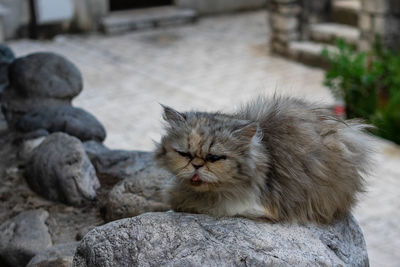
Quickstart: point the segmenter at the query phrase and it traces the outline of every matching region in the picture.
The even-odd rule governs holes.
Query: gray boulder
[[[49,215],[47,211],[41,210],[33,210],[29,211],[25,211],[5,222],[0,227],[0,265],[5,264],[15,267],[22,266],[24,267],[34,255],[52,245],[52,241],[45,222]],[[1,260],[5,261],[2,263]]]
[[[330,225],[323,225],[273,224],[260,221],[254,221],[242,218],[222,218],[218,219],[205,215],[200,215],[168,212],[166,213],[148,213],[132,218],[112,222],[94,229],[85,236],[78,247],[73,261],[74,267],[105,266],[368,266],[368,258],[365,244],[361,230],[352,215]]]
[[[8,68],[9,74],[9,85],[4,90],[2,98],[2,110],[10,126],[14,127],[15,122],[24,114],[42,107],[65,105],[70,105],[72,98],[79,94],[82,89],[83,83],[81,74],[74,64],[62,56],[52,53],[34,53],[14,60]]]
[[[29,262],[27,266],[28,267],[71,267],[74,255],[79,242],[72,242],[70,243],[64,243],[55,245],[39,253],[32,258]]]
[[[13,62],[15,60],[15,56],[13,51],[7,46],[3,44],[0,44],[0,64],[4,63],[9,64]]]
[[[29,185],[35,192],[48,199],[74,205],[79,205],[96,197],[96,190],[100,185],[93,166],[87,156],[80,141],[76,138],[63,133],[55,133],[48,136],[32,153],[31,159],[27,167],[26,176]]]
[[[103,126],[94,116],[82,109],[69,106],[53,106],[51,107],[45,107],[26,114],[20,118],[16,124],[16,129],[23,132],[31,132],[40,129],[44,129],[51,133],[54,132],[63,132],[76,137],[83,141],[91,140],[102,141],[106,138],[106,133]]]
[[[70,100],[81,92],[83,85],[82,75],[78,69],[74,64],[64,57],[54,53],[43,52],[39,53],[34,53],[27,56],[16,59],[10,66],[10,77],[11,87],[21,95],[28,97],[40,97],[45,98],[68,99]]]
[[[8,85],[9,84],[8,75],[8,64],[6,63],[0,63],[0,99],[1,101],[2,94],[4,90]]]
[[[112,190],[107,195],[105,207],[105,216],[108,221],[134,216],[151,211],[165,211],[171,208],[162,200],[161,191],[162,184],[171,177],[171,174],[156,165],[154,159],[154,153],[150,152],[117,150],[110,150],[102,144],[95,141],[89,141],[84,143],[85,150],[96,169],[96,171],[103,186],[113,186]]]
[[[13,62],[15,60],[15,56],[13,52],[8,46],[1,44],[0,45],[0,98],[1,100],[1,95],[5,87],[9,84],[8,77],[8,68],[9,64]]]
[[[107,196],[106,205],[106,220],[110,221],[113,220],[135,216],[146,212],[155,211],[166,211],[170,209],[170,206],[164,201],[163,201],[161,192],[162,184],[168,180],[171,176],[171,174],[153,165],[149,165],[148,167],[137,172],[114,186]]]

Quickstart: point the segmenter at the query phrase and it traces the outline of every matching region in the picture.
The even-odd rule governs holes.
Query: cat
[[[364,176],[369,172],[371,149],[370,138],[363,130],[369,126],[355,120],[342,120],[333,116],[329,110],[320,108],[315,104],[296,98],[275,96],[269,99],[260,97],[233,114],[196,112],[179,112],[165,105],[163,117],[166,122],[166,133],[162,138],[155,151],[155,158],[161,166],[174,174],[175,178],[165,186],[164,192],[168,202],[175,211],[209,214],[215,216],[239,216],[255,219],[264,219],[274,222],[284,221],[311,222],[327,224],[347,214],[356,203],[356,194],[364,190]]]

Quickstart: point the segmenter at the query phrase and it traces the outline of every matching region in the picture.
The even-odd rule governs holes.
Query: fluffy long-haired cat
[[[174,210],[179,211],[210,214],[216,216],[242,216],[252,218],[264,218],[274,221],[288,221],[328,223],[335,219],[348,213],[355,202],[357,193],[363,191],[363,175],[367,172],[370,152],[368,136],[362,130],[367,126],[351,120],[342,121],[332,116],[328,110],[318,108],[313,104],[294,98],[274,97],[270,99],[260,98],[250,103],[234,114],[195,112],[181,113],[169,107],[164,107],[164,118],[167,122],[166,133],[156,151],[156,158],[163,167],[175,174],[175,180],[164,189],[169,202]]]

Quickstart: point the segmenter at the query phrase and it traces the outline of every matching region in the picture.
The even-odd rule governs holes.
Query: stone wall
[[[400,0],[362,0],[362,7],[359,16],[359,25],[361,36],[359,44],[359,49],[364,50],[369,49],[374,42],[377,35],[378,35],[385,46],[395,49],[400,49]]]
[[[290,41],[305,41],[309,40],[309,30],[311,25],[322,22],[330,22],[335,19],[332,16],[333,13],[332,0],[268,0],[267,9],[269,13],[270,39],[270,44],[272,52],[284,55],[290,54],[289,47]],[[360,38],[358,42],[358,46],[360,50],[366,50],[371,48],[375,41],[378,35],[384,46],[394,49],[400,49],[400,0],[360,0],[361,4],[361,8],[358,14],[358,26],[360,33]]]
[[[229,0],[175,0],[174,2],[176,6],[180,7],[189,8],[196,10],[200,14],[210,14],[228,12],[244,10],[260,8],[264,7],[266,3],[266,0],[233,0],[235,1]]]
[[[269,1],[267,7],[269,11],[269,22],[271,34],[270,38],[270,42],[272,51],[281,54],[286,55],[288,52],[288,45],[290,41],[299,40],[301,36],[300,31],[301,33],[301,8],[299,0],[273,0]]]

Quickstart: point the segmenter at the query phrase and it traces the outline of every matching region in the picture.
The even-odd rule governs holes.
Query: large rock
[[[41,252],[31,259],[26,267],[71,267],[74,255],[79,242],[72,242],[70,243],[64,243],[55,245]]]
[[[5,64],[9,64],[11,63],[15,60],[15,56],[13,51],[7,46],[3,44],[0,44],[0,64],[7,63]]]
[[[23,132],[31,132],[40,129],[44,129],[50,132],[64,132],[76,137],[83,141],[91,140],[102,141],[105,139],[106,135],[105,129],[102,125],[94,116],[82,109],[69,106],[54,106],[52,107],[45,107],[26,114],[20,118],[16,124],[16,129]]]
[[[16,121],[24,114],[42,107],[65,105],[70,105],[72,98],[79,94],[82,89],[83,83],[81,74],[74,64],[62,56],[52,53],[35,53],[30,55],[14,60],[8,68],[9,72],[10,85],[5,88],[2,99],[2,110],[9,124],[13,127]]]
[[[84,142],[84,148],[92,163],[96,169],[97,173],[115,180],[122,180],[133,176],[147,168],[155,165],[154,156],[152,152],[120,150],[111,150],[100,143],[95,141]]]
[[[29,97],[55,98],[60,99],[71,99],[76,96],[81,92],[83,85],[82,77],[80,72],[74,64],[64,57],[53,53],[43,52],[41,53],[35,53],[15,60],[10,67],[10,74],[11,86],[21,95]]]
[[[13,62],[15,58],[15,56],[12,50],[8,47],[6,45],[0,44],[0,99],[1,101],[1,96],[4,89],[9,84],[8,75],[8,70],[9,64]]]
[[[171,177],[171,174],[155,166],[150,166],[125,179],[115,186],[109,193],[107,197],[106,208],[106,218],[108,221],[135,216],[146,212],[155,211],[165,211],[170,209],[170,206],[163,200],[161,192],[162,184]]]
[[[15,267],[22,266],[26,266],[30,259],[39,252],[51,246],[52,243],[48,228],[45,223],[49,215],[47,211],[41,210],[33,210],[29,211],[25,211],[5,222],[0,227],[0,266],[7,265]]]
[[[96,191],[100,186],[95,170],[84,150],[81,142],[76,138],[63,133],[55,133],[50,135],[33,151],[31,160],[27,167],[26,176],[28,183],[33,190],[42,196],[48,199],[62,202],[68,204],[79,205],[86,201],[96,198]]]
[[[169,212],[165,213],[148,213],[132,218],[116,221],[94,229],[85,236],[78,247],[74,259],[74,267],[105,266],[368,266],[368,258],[365,244],[362,233],[356,221],[350,216],[328,226],[285,224],[275,224],[239,218],[225,218],[217,219],[204,215],[187,214]]]
[[[162,200],[161,191],[162,184],[173,175],[158,167],[155,162],[153,152],[115,150],[110,150],[102,144],[95,141],[89,141],[84,143],[85,150],[95,167],[102,185],[110,187],[114,186],[107,196],[105,207],[107,221],[134,216],[151,211],[164,211],[170,209],[166,202]]]

